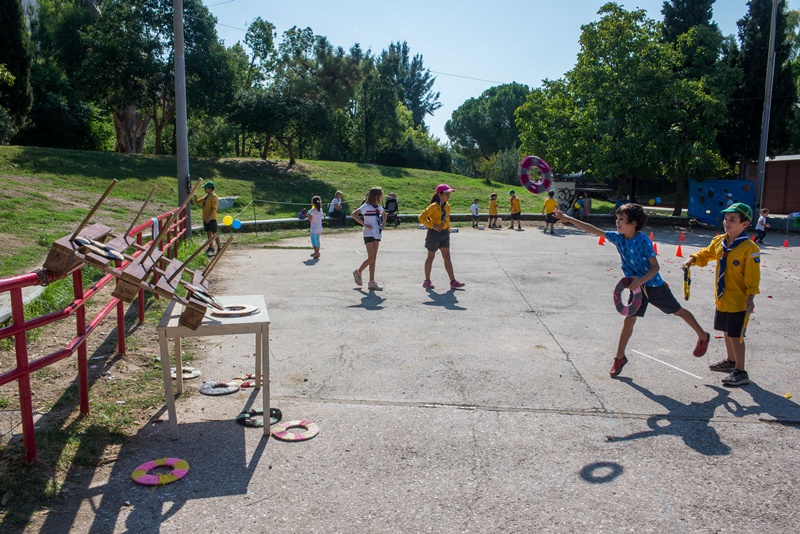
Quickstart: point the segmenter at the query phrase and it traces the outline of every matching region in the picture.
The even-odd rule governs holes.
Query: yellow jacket
[[[443,207],[434,201],[419,215],[418,219],[420,223],[432,230],[434,225],[440,225],[444,231],[445,230],[450,228],[450,207],[449,203],[445,203]],[[445,212],[444,222],[442,222],[442,208]]]
[[[517,213],[521,213],[521,209],[520,202],[518,197],[515,196],[510,198],[510,213],[512,214]]]
[[[719,268],[718,262],[715,274],[715,301],[717,310],[724,312],[740,312],[746,310],[746,300],[749,295],[756,295],[760,293],[759,287],[760,281],[760,249],[754,242],[748,240],[741,243],[730,252],[726,259],[727,264],[724,276],[725,290],[721,299],[717,297],[717,291]],[[723,255],[722,242],[726,235],[719,235],[712,239],[710,245],[691,255],[695,259],[694,266],[703,267],[712,261],[720,259]]]

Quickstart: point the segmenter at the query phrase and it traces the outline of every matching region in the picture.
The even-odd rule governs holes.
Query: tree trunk
[[[262,151],[261,158],[263,160],[267,160],[269,148],[269,146],[271,142],[271,136],[267,135],[264,144]]]
[[[684,200],[684,193],[686,181],[686,177],[682,175],[677,178],[676,183],[676,188],[675,205],[671,216],[681,216]]]
[[[141,153],[145,135],[151,118],[148,115],[140,116],[133,105],[128,105],[123,108],[112,107],[116,137],[115,151],[122,153]]]
[[[293,166],[296,162],[293,145],[293,140],[290,136],[289,138],[277,137],[278,141],[288,150],[290,160],[289,162],[289,166]]]

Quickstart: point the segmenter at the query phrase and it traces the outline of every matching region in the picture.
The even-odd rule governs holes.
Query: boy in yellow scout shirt
[[[552,190],[548,192],[548,197],[545,201],[543,207],[542,212],[545,216],[545,223],[544,232],[547,233],[547,225],[550,224],[550,232],[552,236],[554,233],[554,227],[557,220],[553,213],[556,208],[558,208],[558,202],[554,198],[554,193]]]
[[[219,205],[219,198],[215,193],[215,185],[213,181],[208,181],[202,186],[206,194],[202,199],[198,199],[194,194],[194,202],[197,204],[202,204],[202,210],[203,226],[208,238],[216,237],[217,250],[221,249],[221,243],[217,231],[217,212]],[[212,245],[206,252],[210,255],[216,254]]]
[[[515,194],[514,190],[509,190],[510,200],[510,216],[511,222],[510,229],[514,229],[514,221],[517,221],[518,230],[522,230],[521,225],[521,208],[519,198]]]
[[[754,295],[759,294],[760,272],[760,248],[748,238],[746,231],[752,220],[752,209],[744,203],[736,203],[721,211],[724,215],[723,224],[726,234],[713,238],[709,246],[692,255],[682,264],[685,268],[695,265],[702,267],[707,265],[710,261],[717,260],[715,301],[716,305],[714,328],[723,331],[726,346],[727,358],[710,366],[711,371],[730,372],[721,382],[726,386],[741,386],[749,383],[749,378],[745,368],[745,345],[742,334],[746,318],[754,307]]]

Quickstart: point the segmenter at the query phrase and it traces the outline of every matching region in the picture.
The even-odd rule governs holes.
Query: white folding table
[[[253,306],[259,309],[259,313],[240,317],[217,317],[212,314],[213,309],[208,309],[199,327],[195,330],[180,325],[179,320],[184,307],[175,301],[171,301],[157,327],[160,349],[164,383],[166,395],[170,429],[173,439],[178,439],[177,418],[171,373],[169,345],[167,340],[174,339],[177,394],[183,394],[181,339],[191,337],[246,334],[255,333],[255,388],[261,388],[261,381],[263,376],[263,392],[264,434],[269,436],[270,430],[269,418],[270,408],[269,363],[269,316],[263,295],[246,295],[244,296],[216,296],[223,306]]]

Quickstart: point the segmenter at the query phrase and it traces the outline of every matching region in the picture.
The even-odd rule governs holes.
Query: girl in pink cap
[[[450,195],[454,190],[448,184],[439,184],[428,206],[418,217],[420,223],[428,228],[425,241],[425,247],[428,251],[424,266],[425,279],[422,286],[427,289],[433,289],[434,287],[430,279],[432,266],[437,250],[441,251],[445,269],[450,279],[450,285],[451,289],[462,288],[465,284],[457,280],[454,275],[449,249],[450,245],[450,206],[448,202]]]

